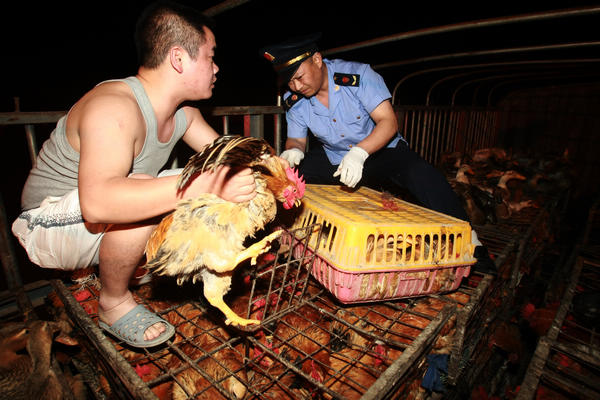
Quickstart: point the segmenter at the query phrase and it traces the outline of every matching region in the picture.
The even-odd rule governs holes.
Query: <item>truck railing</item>
[[[403,106],[394,106],[399,123],[400,132],[407,140],[411,148],[432,164],[436,164],[441,154],[448,152],[459,151],[467,153],[478,148],[490,147],[496,143],[503,113],[498,109],[486,107],[444,106]],[[219,132],[225,134],[240,134],[264,139],[273,145],[278,155],[283,150],[285,135],[285,127],[284,109],[280,106],[222,106],[203,109],[203,113],[208,119],[212,118],[213,127]],[[32,166],[37,156],[39,138],[36,134],[36,125],[56,123],[67,111],[43,111],[39,112],[10,112],[0,113],[0,126],[9,125],[23,125]]]

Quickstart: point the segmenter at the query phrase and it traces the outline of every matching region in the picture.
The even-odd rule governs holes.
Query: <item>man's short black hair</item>
[[[134,35],[139,65],[149,68],[157,68],[165,58],[172,47],[178,45],[185,49],[194,60],[197,56],[199,47],[205,41],[204,27],[213,30],[215,21],[192,7],[169,1],[156,1],[144,9],[137,22]]]

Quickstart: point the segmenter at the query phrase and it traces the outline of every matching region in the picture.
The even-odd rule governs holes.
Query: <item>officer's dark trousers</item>
[[[405,142],[400,141],[395,148],[385,148],[369,156],[364,165],[362,178],[357,186],[362,185],[381,191],[385,190],[397,196],[407,190],[421,206],[467,221],[468,217],[458,198],[442,173],[409,148]],[[314,145],[306,154],[298,170],[303,174],[307,183],[340,185],[339,177],[334,178],[333,175],[338,166],[330,163],[321,145]]]

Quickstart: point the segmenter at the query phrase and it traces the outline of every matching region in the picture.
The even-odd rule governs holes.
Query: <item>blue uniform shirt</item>
[[[326,154],[332,165],[338,165],[350,148],[358,143],[370,134],[376,125],[369,114],[382,102],[392,97],[382,77],[367,64],[338,60],[323,59],[327,67],[329,84],[329,108],[327,108],[314,96],[310,98],[303,98],[296,102],[286,113],[288,138],[306,138],[308,129],[322,142]],[[350,86],[337,85],[334,81],[334,73],[359,75],[359,86]],[[399,134],[388,143],[387,147],[395,147],[399,139]],[[285,99],[292,94],[288,92],[284,95]]]

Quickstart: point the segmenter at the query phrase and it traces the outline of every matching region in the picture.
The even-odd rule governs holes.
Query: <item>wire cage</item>
[[[517,399],[531,399],[537,396],[550,396],[557,399],[568,398],[595,399],[600,396],[600,353],[598,349],[600,345],[600,255],[594,242],[595,238],[591,232],[598,232],[599,222],[596,216],[597,201],[589,212],[588,220],[579,244],[574,249],[561,272],[561,279],[565,282],[559,294],[560,302],[553,314],[553,319],[546,335],[540,338],[523,380]]]
[[[447,357],[449,369],[442,382],[450,386],[466,380],[474,381],[479,377],[473,363],[485,362],[488,327],[503,311],[497,301],[506,297],[510,280],[498,280],[487,274],[472,272],[455,291],[395,300],[344,304],[314,278],[312,271],[318,252],[310,251],[312,240],[321,243],[322,225],[316,224],[297,229],[287,229],[272,250],[259,258],[256,266],[240,265],[226,301],[238,315],[260,320],[260,323],[243,329],[224,325],[224,318],[203,299],[199,285],[187,284],[178,287],[172,279],[161,277],[136,289],[134,295],[137,301],[167,320],[176,327],[176,335],[162,347],[135,350],[105,334],[97,327],[99,285],[93,275],[67,286],[62,281],[51,281],[55,291],[47,298],[54,309],[63,311],[78,329],[83,350],[71,356],[72,365],[85,376],[90,391],[98,398],[149,398],[304,399],[310,397],[340,399],[419,398],[432,389],[423,386],[425,376],[432,371],[432,356]],[[478,227],[479,236],[494,258],[500,272],[512,276],[515,267],[522,241],[538,243],[531,237],[548,230],[537,228],[549,216],[542,209],[523,210],[505,224]]]
[[[456,331],[456,310],[467,305],[472,293],[467,287],[445,295],[367,304],[341,304],[309,274],[314,255],[308,251],[298,255],[298,247],[306,248],[316,227],[310,226],[303,232],[292,231],[282,236],[279,246],[266,256],[253,271],[241,270],[237,281],[232,287],[228,302],[235,312],[262,322],[251,330],[238,329],[225,325],[222,318],[198,295],[194,285],[179,287],[165,280],[140,286],[134,293],[136,300],[176,326],[176,335],[162,347],[146,349],[134,349],[102,333],[97,326],[98,282],[93,275],[68,287],[60,281],[52,281],[55,291],[48,297],[54,308],[64,310],[80,330],[85,351],[72,357],[82,370],[92,371],[90,381],[99,397],[146,398],[277,398],[302,399],[312,396],[335,399],[357,398],[381,398],[383,393],[397,396],[401,391],[407,398],[426,391],[419,385],[428,368],[425,357],[431,353],[449,354]]]

